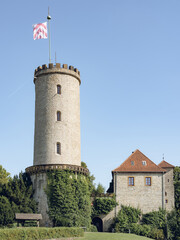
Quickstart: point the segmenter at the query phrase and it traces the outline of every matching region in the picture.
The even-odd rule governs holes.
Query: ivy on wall
[[[107,214],[112,211],[114,207],[118,205],[115,199],[115,196],[111,196],[113,197],[96,197],[93,202],[92,213],[92,218],[99,215],[103,214]]]
[[[46,192],[48,200],[49,211],[48,212],[49,216],[53,223],[53,226],[62,226],[73,227],[71,226],[77,227],[81,226],[82,227],[89,227],[91,222],[91,205],[90,196],[92,187],[91,176],[85,176],[80,174],[76,174],[68,170],[65,171],[61,170],[55,170],[57,171],[48,172],[47,175],[48,180],[47,183],[47,187]]]

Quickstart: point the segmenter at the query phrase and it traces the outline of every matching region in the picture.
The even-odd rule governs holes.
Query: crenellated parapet
[[[67,170],[72,171],[78,173],[80,173],[84,175],[88,175],[89,174],[89,170],[86,168],[80,166],[65,164],[50,164],[48,165],[37,165],[26,168],[26,173],[29,173],[30,175],[40,173],[49,172],[47,171],[62,170]]]
[[[70,65],[69,68],[67,64],[63,64],[57,63],[55,65],[52,63],[47,64],[49,65],[45,64],[35,69],[34,76],[34,84],[36,80],[39,76],[40,76],[48,74],[63,74],[70,75],[76,78],[79,82],[79,84],[81,84],[80,75],[80,71],[76,68]]]

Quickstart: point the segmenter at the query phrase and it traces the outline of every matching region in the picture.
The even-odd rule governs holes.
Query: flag
[[[33,26],[33,38],[34,40],[41,39],[47,39],[47,22],[43,22],[45,23],[35,24]]]

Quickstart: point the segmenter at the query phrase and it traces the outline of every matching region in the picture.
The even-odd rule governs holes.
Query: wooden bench
[[[20,213],[16,213],[15,216],[16,221],[17,219],[18,227],[21,222],[22,226],[24,226],[25,221],[36,221],[37,225],[38,228],[39,226],[39,222],[42,218],[42,215],[40,214],[36,214]]]

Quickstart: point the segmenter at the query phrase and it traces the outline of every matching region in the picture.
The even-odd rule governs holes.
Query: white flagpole
[[[47,15],[48,23],[48,30],[49,44],[49,63],[51,63],[51,47],[50,34],[50,24],[51,16],[49,14],[49,6],[48,8],[48,17]]]

